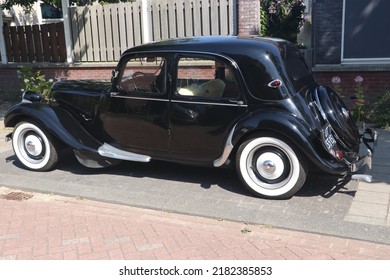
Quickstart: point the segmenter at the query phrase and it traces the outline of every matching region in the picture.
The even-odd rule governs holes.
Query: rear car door
[[[233,62],[226,58],[218,56],[201,54],[183,54],[175,55],[174,61],[175,69],[172,82],[172,91],[170,117],[170,129],[171,133],[170,154],[177,160],[188,161],[201,164],[210,164],[221,156],[228,136],[237,121],[247,110],[246,102],[242,93],[240,82]]]

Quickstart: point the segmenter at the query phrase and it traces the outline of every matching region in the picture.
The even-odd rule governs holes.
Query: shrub
[[[304,22],[305,21],[304,16],[305,7],[302,0],[262,0],[261,3],[261,28],[260,35],[281,38],[292,42],[297,45],[297,37]]]
[[[44,100],[48,98],[53,81],[52,79],[46,80],[45,76],[38,70],[34,70],[32,64],[28,64],[30,65],[26,65],[22,66],[20,70],[18,70],[18,76],[21,81],[23,86],[22,86],[21,90],[22,92],[27,91],[33,91],[41,94]]]
[[[379,125],[383,128],[389,128],[390,126],[390,91],[386,91],[381,97],[370,106],[369,111],[367,117],[368,120]]]

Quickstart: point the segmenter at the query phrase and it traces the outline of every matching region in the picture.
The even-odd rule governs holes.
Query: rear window
[[[304,59],[304,58],[300,52],[295,46],[291,45],[285,45],[285,62],[289,77],[294,86],[295,90],[298,91],[304,86],[313,82],[314,78],[311,71],[308,67]]]

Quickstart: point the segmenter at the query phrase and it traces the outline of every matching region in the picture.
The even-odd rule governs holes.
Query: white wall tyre
[[[236,161],[236,167],[240,178],[248,190],[257,196],[266,198],[279,199],[284,199],[289,198],[295,194],[303,185],[306,179],[306,173],[305,162],[301,161],[296,152],[288,142],[275,137],[264,136],[251,139],[242,143],[237,152]]]
[[[53,169],[58,161],[58,152],[57,148],[46,131],[40,128],[34,122],[21,122],[16,125],[13,132],[12,143],[14,152],[20,162],[28,169],[38,171],[47,171]]]

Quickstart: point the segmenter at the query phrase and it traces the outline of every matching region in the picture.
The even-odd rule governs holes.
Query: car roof
[[[131,48],[124,52],[123,55],[131,53],[152,52],[177,52],[182,51],[186,52],[189,51],[210,53],[223,54],[233,56],[236,54],[245,55],[251,55],[251,52],[268,51],[275,52],[275,53],[279,52],[281,46],[287,43],[285,40],[255,36],[199,36],[197,37],[188,37],[169,39],[157,42],[148,43]]]

